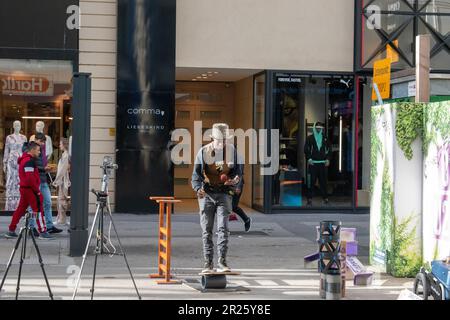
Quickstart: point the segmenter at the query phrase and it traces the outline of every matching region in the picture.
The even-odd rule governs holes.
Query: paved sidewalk
[[[241,276],[228,277],[231,290],[203,293],[191,287],[198,286],[200,268],[202,267],[201,230],[198,221],[198,214],[192,212],[173,215],[173,241],[172,270],[176,277],[184,281],[181,285],[157,285],[154,279],[148,279],[148,274],[156,272],[157,254],[157,215],[114,214],[114,219],[140,292],[144,299],[318,299],[319,274],[314,270],[303,268],[303,256],[316,251],[315,234],[315,227],[321,220],[334,219],[341,220],[345,226],[358,228],[360,259],[366,266],[368,262],[369,233],[369,215],[335,214],[294,214],[272,215],[252,214],[253,222],[251,233],[244,233],[242,221],[234,221],[230,223],[231,228],[230,247],[228,259],[232,269],[243,272]],[[76,271],[81,264],[81,258],[68,257],[68,235],[66,231],[58,236],[56,241],[38,241],[44,260],[46,270],[55,299],[71,299]],[[95,299],[135,299],[136,295],[122,256],[104,256],[99,258],[95,291]],[[382,274],[376,274],[373,286],[354,287],[351,281],[347,282],[347,299],[396,299],[401,291],[406,288],[411,289],[413,279],[398,279]],[[34,249],[29,246],[23,272],[20,295],[21,299],[47,299],[48,295]],[[3,276],[5,268],[15,241],[3,238],[3,234],[7,229],[10,217],[1,216],[0,221],[0,276]],[[92,255],[88,257],[77,299],[89,299],[94,260]],[[0,299],[14,299],[18,267],[18,257],[11,269],[3,290],[0,295]],[[117,247],[117,240],[112,236],[112,243]],[[105,231],[108,231],[109,223],[105,223]],[[243,287],[247,290],[232,291]]]

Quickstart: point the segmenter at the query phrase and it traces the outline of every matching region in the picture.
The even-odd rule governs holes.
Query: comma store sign
[[[126,110],[128,121],[126,127],[127,130],[136,130],[144,132],[150,132],[156,130],[164,130],[166,127],[164,120],[165,111],[158,108],[140,107],[131,107]],[[151,120],[146,123],[145,119],[142,121],[143,116],[146,116]]]

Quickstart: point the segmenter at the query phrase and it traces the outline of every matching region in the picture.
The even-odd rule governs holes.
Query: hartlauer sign
[[[23,74],[19,75],[4,74],[0,74],[0,91],[4,95],[17,95],[40,96],[53,96],[53,81],[48,76]]]

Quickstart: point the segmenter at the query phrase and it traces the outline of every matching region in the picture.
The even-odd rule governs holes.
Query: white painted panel
[[[79,59],[80,57],[80,68],[84,65],[101,65],[116,66],[117,61],[116,57],[116,53],[111,53],[89,52],[80,52]]]
[[[107,2],[94,2],[80,1],[80,3],[81,15],[92,14],[117,15],[117,4],[112,2],[111,3]]]
[[[110,135],[110,130],[107,128],[92,128],[91,131],[91,141],[115,141],[115,135],[113,136]]]
[[[115,16],[101,15],[85,15],[81,14],[81,28],[86,27],[105,27],[116,28],[117,26],[117,17]]]
[[[354,0],[234,0],[177,0],[176,50],[176,67],[266,69],[313,70],[338,71],[353,71],[354,13]]]
[[[116,114],[116,105],[114,104],[105,104],[98,103],[94,104],[91,104],[91,115],[99,115],[103,116],[104,115],[111,116],[115,116]]]
[[[116,47],[116,41],[90,40],[80,40],[79,44],[79,48],[80,52],[107,52],[112,53],[116,52],[117,48]]]
[[[91,82],[92,90],[104,90],[106,91],[111,90],[115,90],[116,88],[116,80],[114,79],[105,79],[93,78]]]
[[[81,73],[82,72],[87,72],[91,73],[93,78],[108,78],[115,79],[116,77],[116,70],[115,66],[105,66],[99,65],[101,66],[93,65],[80,65],[79,69]]]
[[[91,128],[114,128],[116,124],[116,118],[113,116],[91,116]]]
[[[110,153],[115,151],[115,141],[99,141],[91,140],[90,147],[90,152],[99,154],[99,153],[103,154],[104,153]]]
[[[104,28],[86,27],[82,27],[79,32],[79,39],[82,40],[116,40],[117,38],[117,29],[115,28]]]
[[[92,91],[91,96],[91,102],[94,103],[116,103],[116,92],[114,91]]]

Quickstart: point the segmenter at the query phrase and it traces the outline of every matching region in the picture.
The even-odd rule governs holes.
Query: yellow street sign
[[[392,48],[391,44],[387,44],[386,49],[386,57],[387,59],[391,59],[391,62],[394,63],[399,61],[399,54]],[[394,40],[392,43],[397,49],[398,47],[398,40]]]
[[[391,67],[391,59],[387,58],[388,59],[379,60],[374,63],[373,74],[373,82],[377,84],[380,94],[382,99],[390,99],[390,89]],[[372,93],[372,100],[376,100],[377,96],[375,91],[373,88]]]

